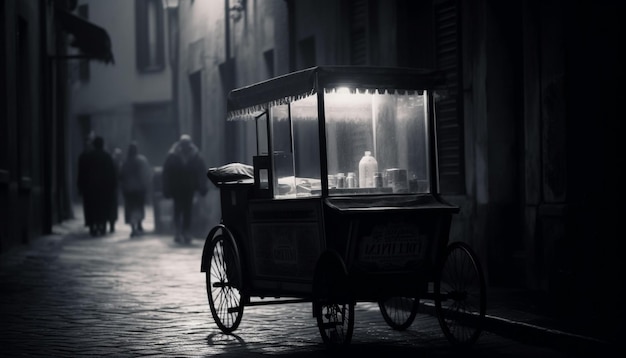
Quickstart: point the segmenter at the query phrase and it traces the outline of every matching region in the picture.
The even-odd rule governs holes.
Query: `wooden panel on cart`
[[[247,211],[250,193],[251,193],[253,186],[252,180],[247,180],[238,182],[224,183],[220,183],[221,214],[223,223],[232,231],[237,231],[238,239],[242,239],[239,236],[244,235],[248,224],[246,215]]]
[[[432,278],[433,268],[447,244],[452,213],[458,211],[457,207],[448,204],[430,194],[365,197],[345,197],[329,198],[324,201],[328,210],[327,227],[339,227],[338,222],[349,227],[343,231],[348,237],[344,259],[354,287],[358,289],[356,295],[368,297],[378,291],[414,293],[416,288],[420,287],[419,282]],[[414,282],[413,288],[409,282]]]
[[[321,200],[254,200],[250,202],[249,210],[250,226],[250,239],[247,246],[250,250],[250,271],[252,275],[252,287],[258,289],[287,293],[309,293],[311,289],[311,283],[316,262],[325,246],[323,240],[322,229],[323,221],[321,213]]]

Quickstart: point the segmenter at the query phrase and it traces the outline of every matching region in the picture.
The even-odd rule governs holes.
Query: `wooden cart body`
[[[419,298],[428,294],[428,283],[433,281],[446,256],[452,217],[460,209],[444,201],[439,194],[439,173],[437,155],[436,98],[444,98],[441,75],[437,72],[411,69],[335,66],[322,66],[300,71],[231,91],[228,102],[228,119],[247,122],[257,134],[256,151],[243,163],[233,163],[250,169],[249,176],[208,176],[221,191],[221,222],[208,235],[203,254],[201,271],[207,272],[207,289],[214,314],[212,288],[235,287],[241,295],[241,302],[228,310],[241,313],[244,305],[253,305],[250,297],[273,298],[289,297],[314,302],[313,309],[330,301],[353,304],[358,301],[384,302],[393,297]],[[373,186],[346,185],[338,171],[356,171],[354,153],[370,147],[383,165],[401,168],[381,169],[389,177]],[[218,282],[209,277],[212,256],[223,255],[214,242],[227,236],[232,253],[222,260],[231,261],[237,256],[236,264],[227,268],[227,274]],[[233,331],[238,323],[218,322],[223,331]],[[346,108],[342,107],[342,91],[346,91]]]
[[[350,278],[352,292],[359,301],[377,301],[385,296],[415,296],[415,290],[427,288],[417,284],[432,281],[433,272],[447,245],[452,215],[459,209],[440,201],[434,196],[429,194],[358,198],[351,197],[333,198],[313,198],[288,200],[254,199],[253,183],[221,183],[222,223],[231,230],[241,249],[245,284],[247,296],[311,298],[312,292],[312,283],[315,266],[323,252],[334,251],[343,261]]]

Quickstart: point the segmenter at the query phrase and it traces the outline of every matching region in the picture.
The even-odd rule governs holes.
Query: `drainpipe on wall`
[[[230,21],[229,12],[230,14],[229,0],[224,0],[224,14],[225,36],[225,62],[227,63],[229,62],[231,58],[230,43]]]
[[[180,132],[180,124],[178,120],[178,88],[179,50],[179,4],[178,0],[166,0],[165,4],[166,8],[168,25],[168,32],[169,62],[171,70],[172,89],[171,108],[171,113],[176,119],[175,121],[178,127],[177,131]]]

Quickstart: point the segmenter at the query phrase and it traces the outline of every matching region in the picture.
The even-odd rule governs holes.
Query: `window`
[[[131,138],[137,142],[141,151],[154,165],[160,165],[165,159],[167,153],[174,142],[180,138],[178,136],[179,132],[178,123],[173,119],[171,103],[168,101],[159,102],[137,103],[133,104],[133,122],[131,132]]]
[[[350,8],[350,65],[364,65],[368,64],[368,34],[367,30],[368,14],[367,0],[352,0]]]
[[[460,90],[461,86],[460,45],[460,33],[458,29],[458,6],[456,0],[442,0],[434,2],[436,48],[435,53],[436,68],[445,71],[448,81],[448,91],[436,104],[438,139],[439,170],[440,190],[442,194],[465,194],[464,129],[462,111],[462,100]]]
[[[316,65],[315,37],[309,37],[300,41],[298,45],[298,55],[299,53],[298,59],[299,69],[303,69],[312,67]]]
[[[397,49],[398,65],[402,67],[427,68],[435,68],[445,72],[447,79],[447,93],[438,93],[436,107],[438,139],[439,175],[440,193],[445,194],[465,194],[465,184],[464,134],[462,100],[460,91],[462,78],[460,61],[461,45],[459,26],[458,0],[434,0],[414,1],[404,0],[397,3],[398,24],[397,41],[400,45]]]
[[[18,17],[17,26],[16,76],[17,82],[17,131],[18,143],[16,156],[17,158],[17,172],[19,178],[30,177],[31,173],[32,159],[31,144],[33,139],[31,125],[33,121],[31,109],[33,104],[31,93],[31,69],[30,60],[32,57],[29,52],[30,38],[30,34],[28,30],[28,23],[23,17]],[[25,140],[28,138],[32,140]]]
[[[275,77],[274,64],[274,51],[272,50],[268,50],[263,53],[263,56],[267,75],[266,78],[271,78]]]
[[[7,146],[9,135],[8,131],[9,125],[9,120],[7,115],[8,111],[8,96],[7,92],[8,90],[7,66],[6,68],[7,59],[4,53],[0,57],[0,113],[4,114],[0,116],[0,143],[4,143],[4,145],[0,147],[0,182],[1,184],[4,174],[2,173],[9,173],[4,169],[7,169],[9,165],[8,161],[9,155],[8,150],[9,146]],[[0,8],[0,28],[5,29],[5,7],[4,4]],[[0,48],[6,49],[6,37],[3,33],[0,37]],[[1,216],[4,212],[0,212]],[[1,198],[4,200],[5,196]]]
[[[192,129],[192,133],[190,133],[195,144],[200,147],[202,146],[202,71],[197,71],[189,75],[189,79],[191,94],[191,107]]]
[[[161,0],[136,0],[136,55],[137,67],[140,72],[150,72],[163,70],[165,66],[164,36],[163,21],[163,10]]]

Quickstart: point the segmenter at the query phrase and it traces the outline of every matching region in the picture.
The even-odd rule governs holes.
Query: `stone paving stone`
[[[65,224],[54,230],[63,234],[43,237],[28,248],[5,257],[0,263],[0,356],[85,357],[128,357],[147,356],[206,357],[273,356],[298,355],[304,357],[324,356],[326,352],[312,313],[310,303],[296,303],[246,307],[240,327],[233,336],[221,333],[212,319],[206,293],[205,276],[199,269],[204,240],[198,239],[188,246],[175,245],[171,237],[151,234],[151,224],[146,225],[148,235],[130,239],[128,227],[118,225],[117,233],[99,238],[91,238],[79,221]],[[427,314],[419,314],[410,329],[400,332],[390,329],[384,321],[376,303],[358,302],[355,311],[355,325],[351,355],[361,355],[376,352],[390,356],[411,349],[419,355],[445,355],[450,348],[440,329],[437,319]],[[480,347],[488,347],[496,340],[487,338]]]

